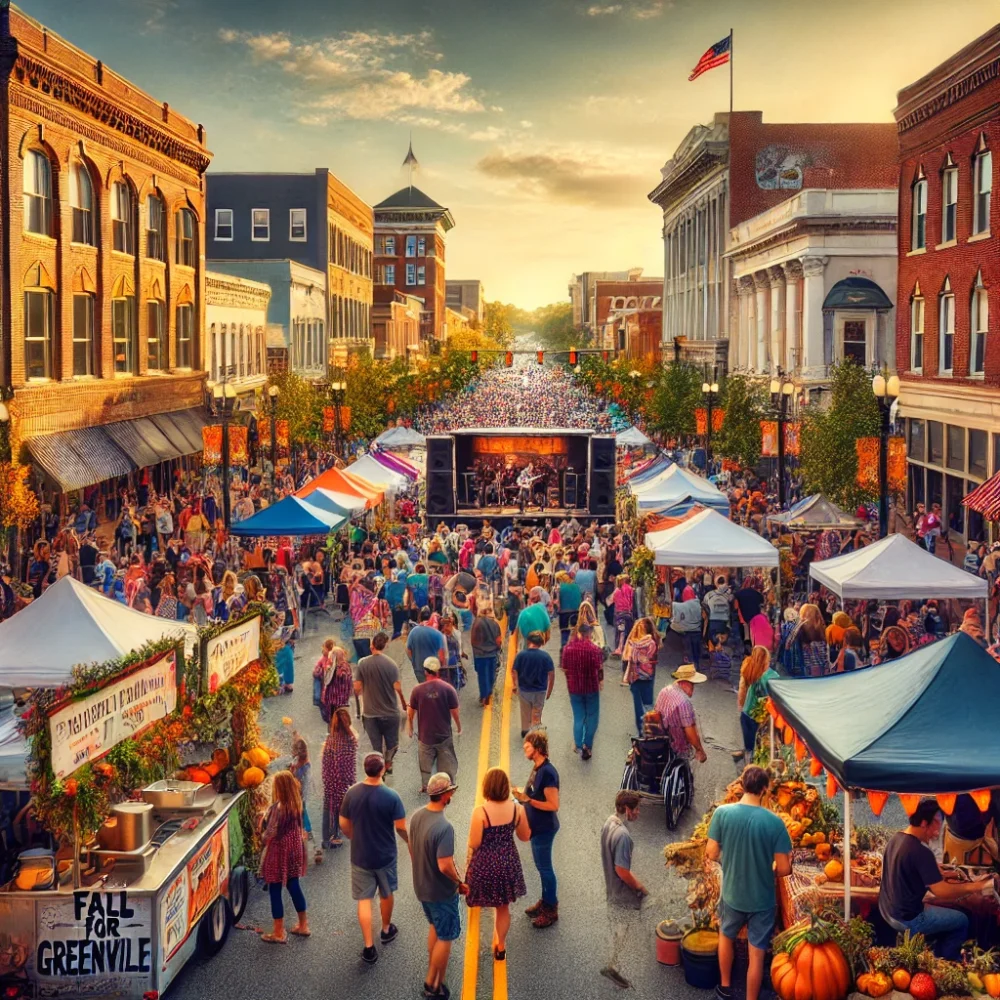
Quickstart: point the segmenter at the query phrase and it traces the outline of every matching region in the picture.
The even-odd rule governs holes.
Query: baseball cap
[[[706,681],[708,676],[698,671],[694,664],[688,663],[680,665],[672,675],[676,680],[694,683],[700,683]]]
[[[427,784],[427,791],[429,795],[439,795],[456,790],[458,786],[452,782],[451,776],[444,772],[437,772],[429,780]]]
[[[436,656],[427,656],[423,663],[423,667],[426,672],[438,673],[440,671],[441,667],[440,659]]]

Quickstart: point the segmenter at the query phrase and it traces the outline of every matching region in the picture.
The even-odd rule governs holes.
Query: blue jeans
[[[690,660],[696,667],[700,666],[702,651],[702,636],[700,631],[684,633],[685,644]]]
[[[479,685],[479,699],[489,698],[492,694],[496,678],[498,660],[496,656],[481,657],[475,655],[474,663]]]
[[[284,916],[284,910],[282,896],[282,883],[268,883],[272,916],[273,920],[281,920]],[[299,878],[289,878],[286,884],[296,912],[300,914],[306,912],[306,901],[299,884]]]
[[[760,725],[756,722],[743,712],[740,712],[740,718],[741,730],[743,738],[744,748],[746,752],[753,754],[756,747],[756,740]]]
[[[533,834],[530,839],[533,860],[540,877],[542,889],[542,900],[552,906],[558,905],[557,890],[557,881],[552,861],[552,848],[556,831]]]
[[[591,748],[598,725],[600,704],[598,692],[588,694],[570,694],[570,699],[574,720],[573,730],[575,747],[579,748],[586,747]]]
[[[647,680],[636,680],[631,682],[630,686],[634,704],[637,735],[641,737],[643,733],[643,717],[647,708],[652,706],[654,702],[654,677]]]
[[[962,910],[926,904],[921,914],[909,921],[887,920],[891,927],[899,931],[909,930],[914,934],[920,933],[928,937],[933,936],[938,938],[934,950],[939,957],[954,961],[960,958],[961,946],[968,936],[968,917]]]

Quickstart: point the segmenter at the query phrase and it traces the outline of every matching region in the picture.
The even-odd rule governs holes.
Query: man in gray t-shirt
[[[428,940],[429,966],[424,985],[424,996],[447,995],[442,988],[453,942],[459,938],[461,931],[459,896],[467,894],[469,888],[462,880],[455,865],[454,854],[455,841],[454,829],[443,813],[457,788],[448,774],[439,771],[429,779],[427,789],[431,802],[411,816],[409,845],[415,895],[421,903],[430,927]]]
[[[625,823],[634,821],[639,815],[640,797],[635,791],[620,791],[615,798],[615,812],[604,824],[601,834],[601,857],[605,881],[611,946],[611,957],[608,965],[600,973],[620,987],[628,988],[631,984],[618,968],[626,943],[639,941],[639,917],[643,899],[649,893],[632,873],[633,841]]]
[[[403,713],[408,708],[402,692],[398,665],[384,652],[389,640],[386,632],[379,632],[371,640],[372,654],[360,660],[355,668],[354,691],[362,700],[362,723],[374,750],[384,755],[387,773],[392,773],[392,763],[399,741],[400,712],[397,708],[397,697]]]

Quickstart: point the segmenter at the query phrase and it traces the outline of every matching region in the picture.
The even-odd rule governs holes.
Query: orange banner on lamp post
[[[707,411],[703,408],[695,408],[696,434],[700,436],[703,436],[707,434]]]
[[[856,440],[856,451],[858,462],[856,482],[860,488],[876,493],[879,488],[878,469],[880,442],[879,437],[865,437]],[[901,493],[906,489],[906,453],[905,440],[901,435],[888,438],[888,485],[890,493]]]
[[[222,430],[221,425],[208,425],[202,427],[203,449],[203,463],[208,466],[216,466],[221,464],[222,446]]]
[[[271,424],[270,419],[266,417],[262,417],[257,420],[258,439],[259,445],[261,449],[266,450],[270,448],[271,442]]]
[[[245,466],[249,465],[248,430],[247,426],[236,426],[229,427],[230,454],[229,459],[230,466]]]

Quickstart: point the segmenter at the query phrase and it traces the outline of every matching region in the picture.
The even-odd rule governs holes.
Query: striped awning
[[[964,498],[963,503],[968,508],[981,514],[986,520],[995,521],[1000,521],[1000,471],[970,493]]]
[[[205,413],[200,407],[187,410],[30,438],[25,444],[40,467],[67,493],[176,458],[202,451],[201,429],[207,422]]]

